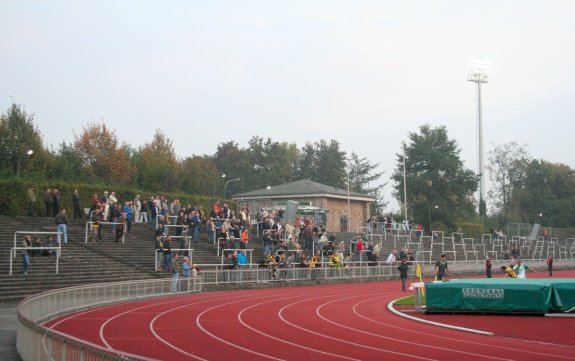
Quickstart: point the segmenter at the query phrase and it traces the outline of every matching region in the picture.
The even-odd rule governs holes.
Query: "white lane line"
[[[419,347],[424,347],[434,349],[445,350],[457,353],[461,353],[466,355],[470,355],[482,357],[499,360],[507,360],[507,358],[502,358],[485,355],[469,352],[443,347],[428,345],[416,342],[409,341],[405,339],[396,338],[373,333],[365,331],[352,327],[343,325],[343,324],[335,322],[321,315],[321,309],[325,306],[342,300],[334,300],[321,305],[316,308],[316,314],[322,319],[327,322],[350,330],[384,339],[401,342],[399,343],[404,344],[410,344]],[[356,295],[345,299],[350,299],[356,297],[362,297],[365,295]]]
[[[389,311],[393,313],[398,316],[402,317],[419,322],[449,329],[471,333],[483,335],[488,336],[492,336],[495,334],[491,332],[473,329],[457,326],[436,322],[415,317],[404,313],[397,310],[392,306],[400,299],[396,299],[388,303],[387,307]]]
[[[357,343],[351,342],[347,340],[335,337],[329,336],[301,327],[290,322],[283,316],[283,312],[288,308],[305,301],[309,301],[311,298],[310,299],[296,302],[289,304],[285,306],[279,310],[278,314],[281,320],[285,323],[301,330],[308,333],[321,337],[326,338],[350,345],[357,346]],[[398,355],[397,351],[392,351],[384,349],[361,345],[361,347],[389,354]],[[410,354],[403,352],[405,353],[401,353],[401,357],[406,357],[408,356],[416,359],[427,360],[435,360],[428,358]],[[315,297],[314,299],[326,298],[324,297]]]
[[[443,340],[455,341],[484,347],[487,343],[483,342],[471,341],[446,336],[442,336],[435,334],[396,326],[390,323],[380,322],[368,317],[361,315],[357,310],[355,305],[354,307],[354,313],[367,321],[388,327],[424,336],[436,337]],[[520,352],[532,354],[549,357],[548,354],[536,351],[526,350],[522,348],[517,348],[502,346],[492,343],[488,346],[512,352]],[[514,339],[516,341],[525,343],[528,347],[533,342],[522,340]],[[553,357],[563,358],[571,360],[574,358],[570,357],[555,355]],[[360,304],[372,301],[373,300],[366,300],[359,303]],[[494,336],[492,340],[496,340],[498,336]],[[562,347],[566,345],[558,345]],[[376,297],[381,299],[383,297]],[[574,346],[567,346],[570,348]]]
[[[247,311],[252,308],[259,306],[266,303],[276,302],[279,300],[277,299],[267,301],[258,303],[243,309],[238,315],[238,319],[240,323],[251,330],[264,336],[277,341],[283,343],[317,353],[323,354],[337,358],[341,358],[356,361],[360,361],[360,360],[352,358],[347,357],[342,355],[338,355],[331,352],[327,352],[305,346],[272,336],[253,327],[249,325],[244,321],[242,317],[245,311]],[[293,298],[305,296],[306,295],[296,295],[288,298]],[[284,301],[287,297],[282,297],[280,300]],[[330,296],[323,296],[318,298],[329,297]]]
[[[199,314],[196,318],[196,326],[206,334],[220,342],[244,351],[250,353],[267,358],[280,361],[285,361],[285,360],[255,351],[246,348],[229,341],[217,336],[210,332],[201,325],[201,318],[207,313],[218,308],[232,304],[249,300],[255,300],[268,297],[273,297],[270,295],[266,295],[258,297],[250,297],[221,304],[212,307],[205,310]],[[229,356],[232,357],[232,355]]]

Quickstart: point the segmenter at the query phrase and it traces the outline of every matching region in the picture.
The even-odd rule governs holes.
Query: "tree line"
[[[384,172],[377,171],[380,164],[354,153],[349,154],[342,150],[339,141],[324,139],[298,147],[295,143],[280,142],[254,135],[245,148],[232,141],[220,142],[215,153],[181,158],[176,154],[171,140],[158,128],[150,141],[137,148],[119,141],[114,131],[102,123],[87,124],[71,143],[63,142],[55,149],[45,148],[42,135],[35,126],[33,116],[28,114],[16,103],[0,116],[0,172],[3,177],[32,178],[37,177],[73,183],[115,185],[153,192],[183,193],[220,199],[239,193],[302,179],[307,179],[341,188],[350,186],[350,190],[371,195],[377,200],[372,208],[372,212],[383,211],[387,203],[382,194]],[[569,166],[536,159],[527,152],[526,147],[513,142],[497,146],[489,152],[487,166],[491,183],[488,200],[488,216],[478,216],[475,194],[478,187],[478,175],[464,166],[457,141],[449,138],[446,127],[425,124],[409,134],[395,160],[394,172],[391,176],[393,194],[402,208],[396,219],[403,219],[404,199],[408,200],[408,220],[436,229],[439,225],[455,231],[463,224],[480,224],[495,228],[510,223],[539,223],[545,226],[575,227],[575,171]]]
[[[308,179],[325,184],[343,188],[347,186],[349,180],[350,190],[370,195],[379,200],[374,205],[374,209],[383,206],[381,191],[384,185],[380,179],[383,173],[377,170],[379,163],[374,163],[354,152],[347,154],[336,140],[321,140],[314,143],[309,142],[299,149],[295,143],[279,142],[257,136],[251,138],[247,147],[241,147],[234,141],[220,143],[214,155],[195,155],[183,158],[177,156],[171,140],[159,129],[155,130],[152,140],[137,148],[119,141],[114,131],[103,123],[87,124],[72,142],[62,142],[57,149],[49,149],[44,146],[43,139],[34,122],[33,116],[25,112],[20,105],[14,104],[0,117],[0,171],[4,177],[39,177],[76,183],[98,183],[123,186],[132,186],[145,191],[193,194],[225,198],[235,193],[248,191],[302,179]]]

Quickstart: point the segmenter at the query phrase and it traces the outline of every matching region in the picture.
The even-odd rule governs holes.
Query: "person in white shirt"
[[[396,250],[394,249],[390,254],[387,259],[386,263],[389,265],[393,265],[397,260],[396,254]]]
[[[521,260],[517,260],[517,264],[513,267],[513,269],[517,274],[517,278],[526,279],[526,270],[530,270],[531,269],[527,266],[523,264]]]

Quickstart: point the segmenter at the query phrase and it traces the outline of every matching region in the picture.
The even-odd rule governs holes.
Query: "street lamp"
[[[429,226],[429,230],[430,234],[432,233],[432,229],[431,214],[431,207],[428,206],[428,216]],[[434,209],[438,209],[439,207],[440,206],[436,205],[435,204]]]
[[[216,201],[216,186],[217,178],[216,178],[213,183],[213,194],[214,204]],[[227,176],[224,174],[222,174],[221,178],[225,178]]]
[[[17,156],[17,165],[16,176],[19,177],[20,167],[20,157],[18,153]],[[34,152],[32,149],[28,149],[25,153],[27,156],[31,156]]]
[[[407,156],[403,155],[403,171],[404,199],[404,221],[406,229],[407,230],[408,221],[407,204],[407,200],[406,173],[406,160]]]
[[[349,231],[351,224],[351,217],[350,196],[350,175],[351,167],[348,162],[346,167],[347,177],[347,220],[346,231],[350,232]]]
[[[482,116],[481,93],[481,83],[488,83],[488,75],[490,68],[490,62],[482,58],[478,58],[470,61],[470,72],[467,76],[467,81],[476,83],[477,101],[477,125],[478,137],[477,141],[478,151],[478,173],[480,178],[479,191],[479,215],[484,216],[486,212],[486,206],[485,201],[486,197],[485,192],[485,171],[483,155],[483,137]]]
[[[225,183],[224,190],[224,199],[226,199],[227,193],[227,185],[231,182],[240,181],[240,178],[236,178],[234,179],[229,180]]]

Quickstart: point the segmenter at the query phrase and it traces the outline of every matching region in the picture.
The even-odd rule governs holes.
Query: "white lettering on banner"
[[[462,297],[465,298],[493,299],[504,299],[504,289],[494,289],[472,288],[462,288]]]

